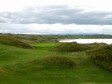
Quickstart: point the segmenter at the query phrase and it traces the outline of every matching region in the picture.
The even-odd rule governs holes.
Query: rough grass
[[[92,48],[90,50],[96,49],[107,46],[107,44],[105,43],[91,43],[89,44],[85,44],[88,45],[90,47]]]
[[[54,51],[65,52],[75,52],[84,51],[89,49],[92,48],[85,44],[81,44],[74,42],[70,42],[72,43],[64,43],[57,46],[51,49]]]
[[[75,62],[70,59],[70,58],[62,56],[52,56],[39,60],[34,60],[33,63],[36,64],[41,64],[49,67],[53,67],[64,68],[70,68],[74,67],[75,63]]]
[[[8,45],[17,47],[26,48],[33,48],[28,44],[26,43],[21,41],[10,35],[0,35],[0,44]]]
[[[88,53],[91,57],[90,58],[93,62],[100,66],[104,67],[106,69],[112,70],[112,45],[109,45],[102,47],[88,52]]]
[[[1,67],[0,68],[0,75],[4,75],[8,73],[6,70]]]

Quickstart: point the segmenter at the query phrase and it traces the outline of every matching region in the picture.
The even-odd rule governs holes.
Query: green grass
[[[74,52],[53,52],[49,49],[51,49],[61,43],[57,43],[53,42],[55,43],[35,43],[31,45],[35,47],[34,49],[25,49],[11,46],[5,45],[0,44],[0,84],[112,84],[112,72],[109,71],[97,66],[92,62],[89,60],[89,56],[84,52],[86,51]],[[69,61],[71,64],[71,62],[75,63],[73,67],[71,68],[63,66],[63,64],[69,64]],[[54,67],[55,65],[57,66],[59,65],[60,67],[60,64],[62,68],[58,67]],[[58,65],[55,64],[59,63]],[[60,58],[62,60],[60,61]],[[61,62],[62,61],[64,62],[61,63]]]

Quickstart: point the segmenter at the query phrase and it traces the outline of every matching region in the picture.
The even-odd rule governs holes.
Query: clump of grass
[[[112,44],[108,45],[105,47],[105,48],[109,50],[112,50]]]
[[[91,61],[92,61],[98,65],[110,70],[112,70],[112,45],[109,45],[102,47],[95,50],[89,51],[88,53],[90,56]]]
[[[26,48],[33,48],[28,44],[26,43],[21,41],[10,35],[0,35],[0,44],[9,45],[17,47]]]
[[[91,48],[87,45],[85,44],[81,44],[74,42],[70,42],[72,43],[64,43],[57,46],[51,49],[54,51],[67,52],[73,52],[84,51],[89,49]]]
[[[94,43],[86,44],[92,48],[90,49],[95,49],[106,46],[108,45],[105,43],[95,43],[97,42]]]
[[[5,71],[1,66],[0,68],[0,75],[4,75],[5,74],[9,72]]]
[[[70,59],[71,58],[60,56],[52,56],[54,57],[49,57],[39,60],[35,60],[34,59],[33,64],[40,64],[48,67],[52,67],[65,68],[67,67],[68,68],[74,67],[75,63],[75,62]]]

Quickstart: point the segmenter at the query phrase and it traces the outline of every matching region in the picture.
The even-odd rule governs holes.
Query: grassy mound
[[[59,56],[52,56],[54,57],[49,57],[39,60],[35,60],[34,59],[33,64],[41,64],[48,67],[53,67],[64,68],[68,67],[66,68],[74,67],[75,64],[74,61],[73,61],[69,58],[65,57],[61,56],[63,57]]]
[[[26,48],[32,48],[30,45],[19,40],[10,35],[0,35],[0,43],[5,45],[9,45],[17,47]]]
[[[88,45],[84,44],[79,44],[75,42],[70,42],[72,43],[64,43],[57,46],[52,49],[54,51],[67,52],[75,52],[82,51],[90,49],[90,47]]]
[[[112,70],[112,45],[108,45],[106,46],[101,48],[88,52],[88,53],[91,57],[90,58],[92,61],[98,65],[102,66],[107,69]]]
[[[28,50],[20,48],[7,45],[0,44],[0,64],[3,63],[4,64],[15,61],[19,58],[20,58],[24,56],[25,56],[26,53],[27,55],[27,51],[29,52],[29,50],[27,49]],[[29,54],[30,53],[28,53],[28,54]]]
[[[15,56],[17,52],[10,49],[12,47],[8,48],[6,48],[10,46],[7,46],[0,44],[0,64],[2,62],[6,62],[11,61],[16,59],[18,57]]]
[[[26,73],[38,73],[39,71],[46,70],[44,71],[49,70],[51,70],[49,71],[54,70],[58,69],[56,70],[60,69],[59,70],[65,69],[63,70],[68,69],[74,68],[75,64],[75,62],[70,59],[71,58],[60,56],[55,56],[51,57],[52,56],[41,59],[37,59],[29,62],[23,63],[13,64],[15,65],[10,66],[10,65],[4,68],[6,69],[6,70],[12,73],[12,72],[15,73],[23,73],[21,74]]]
[[[95,43],[97,42],[88,44],[86,44],[92,48],[90,49],[97,49],[98,48],[107,46],[107,44],[105,43]]]

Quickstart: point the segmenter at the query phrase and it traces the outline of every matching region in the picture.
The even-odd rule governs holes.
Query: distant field
[[[45,42],[41,43],[31,43],[31,46],[33,46],[33,49],[26,49],[12,46],[0,44],[0,84],[112,84],[112,72],[107,70],[103,68],[98,66],[89,60],[89,55],[87,55],[85,51],[75,52],[62,52],[52,51],[53,47],[54,47],[61,44],[62,43],[54,42]],[[91,45],[93,49],[93,47],[97,47],[100,45],[98,44],[93,44],[95,45]],[[101,44],[100,46],[102,46]]]

